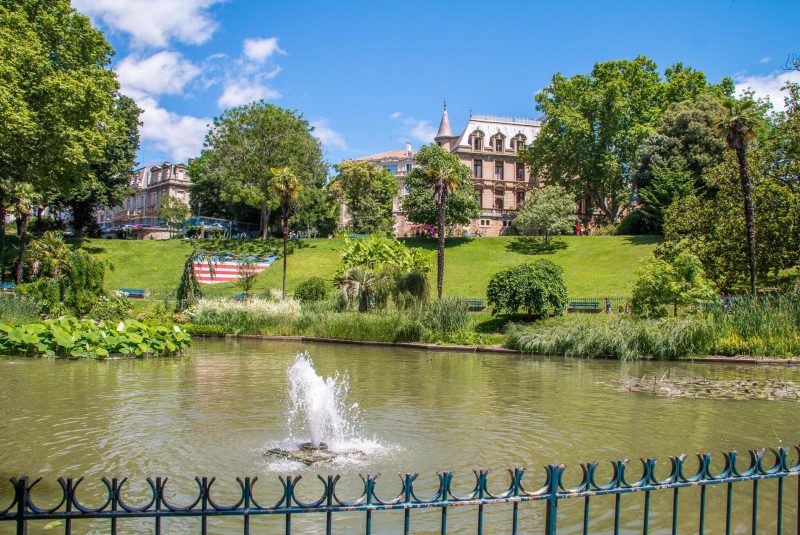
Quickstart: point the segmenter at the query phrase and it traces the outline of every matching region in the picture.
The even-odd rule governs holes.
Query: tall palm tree
[[[283,240],[283,265],[282,288],[282,299],[285,300],[286,296],[287,249],[287,244],[289,233],[289,219],[295,203],[303,186],[301,179],[288,167],[270,169],[272,176],[270,187],[272,191],[278,199],[281,212],[281,216]]]
[[[748,143],[754,138],[754,129],[761,120],[762,115],[756,102],[749,95],[739,99],[728,98],[723,101],[723,105],[725,112],[718,122],[718,127],[724,135],[729,146],[736,154],[743,200],[747,242],[751,292],[756,296],[756,245],[754,204],[747,160]]]

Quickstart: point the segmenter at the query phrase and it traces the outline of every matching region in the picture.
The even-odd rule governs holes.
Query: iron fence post
[[[547,466],[547,504],[545,524],[545,535],[556,535],[557,531],[557,516],[558,494],[561,477],[564,467],[563,465],[557,465],[551,464]]]
[[[16,535],[27,535],[26,506],[28,499],[28,477],[23,475],[20,479],[15,481],[15,497],[17,504],[17,524]]]

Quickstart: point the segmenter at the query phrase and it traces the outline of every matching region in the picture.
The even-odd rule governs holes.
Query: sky
[[[303,113],[323,145],[328,163],[402,147],[407,140],[415,147],[433,141],[445,96],[454,132],[464,128],[470,113],[538,118],[534,97],[558,71],[566,76],[589,72],[596,62],[648,55],[662,70],[678,61],[704,72],[712,83],[730,75],[740,91],[749,88],[782,108],[781,86],[788,80],[800,82],[800,73],[784,69],[789,54],[800,54],[800,0],[770,1],[716,0],[544,2],[532,0],[515,2],[382,0],[325,2],[298,0],[73,0],[73,5],[104,31],[117,52],[113,60],[124,93],[132,96],[143,110],[139,162],[143,165],[164,161],[183,162],[199,154],[211,120],[229,107],[259,99]]]

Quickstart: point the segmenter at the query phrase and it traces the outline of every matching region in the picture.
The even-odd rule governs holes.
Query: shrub
[[[69,313],[79,317],[87,316],[100,297],[107,296],[103,288],[106,266],[105,262],[97,259],[82,251],[69,253],[68,260],[68,267],[52,278],[43,277],[31,283],[18,286],[20,292],[40,302],[46,314],[53,317]]]
[[[456,298],[444,298],[433,301],[426,306],[424,313],[424,324],[429,333],[431,339],[436,340],[445,340],[458,333],[465,332],[470,323],[469,313],[467,305],[463,300]]]
[[[429,283],[427,277],[423,271],[414,270],[408,273],[399,273],[394,278],[394,285],[392,291],[393,300],[398,308],[404,309],[426,301],[429,296]]]
[[[203,293],[195,272],[194,265],[195,261],[203,258],[196,250],[189,256],[185,262],[180,282],[176,290],[176,303],[175,312],[182,312],[194,304],[203,297]]]
[[[99,297],[90,310],[87,316],[96,321],[104,320],[107,321],[119,321],[126,318],[131,314],[132,308],[129,299],[123,296],[104,296]],[[162,316],[159,320],[164,321]]]
[[[327,296],[329,289],[328,283],[320,277],[312,277],[303,281],[298,284],[293,297],[302,303],[324,300]]]
[[[674,256],[665,258],[654,258],[642,266],[637,272],[631,299],[634,314],[646,317],[662,317],[667,315],[667,306],[671,307],[675,317],[679,306],[695,305],[700,306],[716,300],[716,290],[706,276],[700,261],[695,255],[685,251]]]
[[[504,312],[515,314],[521,309],[530,315],[541,317],[562,314],[567,304],[567,292],[563,277],[563,269],[548,260],[537,260],[530,263],[508,268],[497,273],[491,278],[487,290],[487,300],[489,305],[493,307],[493,314]]]
[[[615,234],[620,235],[640,235],[652,233],[653,229],[649,221],[644,216],[640,210],[634,210],[634,211],[625,216],[616,227]]]

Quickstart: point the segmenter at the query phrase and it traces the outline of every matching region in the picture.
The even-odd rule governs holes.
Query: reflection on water
[[[436,491],[436,471],[455,469],[457,492],[466,494],[473,484],[472,468],[492,467],[491,488],[507,487],[506,467],[527,467],[527,489],[537,487],[545,480],[542,465],[558,461],[567,464],[567,484],[580,480],[579,462],[654,456],[662,460],[658,474],[667,473],[669,454],[787,445],[799,442],[797,402],[744,401],[663,398],[618,392],[600,384],[629,375],[693,374],[729,378],[752,376],[800,380],[800,369],[572,360],[285,343],[197,341],[194,349],[181,359],[125,360],[101,362],[0,358],[0,477],[39,475],[46,477],[34,495],[44,502],[57,491],[57,476],[86,476],[81,493],[89,503],[102,475],[131,477],[127,497],[144,500],[145,476],[169,476],[168,495],[182,504],[191,501],[194,475],[217,476],[216,494],[221,502],[237,495],[236,476],[260,476],[256,496],[263,504],[278,500],[280,489],[277,474],[304,473],[298,492],[308,499],[322,490],[315,473],[343,473],[340,494],[354,499],[361,484],[358,474],[380,474],[378,493],[387,497],[400,491],[398,473],[419,472],[419,495]],[[349,401],[358,403],[364,435],[377,437],[385,448],[380,456],[368,456],[332,466],[281,465],[263,457],[264,448],[287,438],[287,370],[297,353],[308,348],[318,372],[328,377],[343,371],[349,375]],[[672,493],[652,494],[651,533],[666,533],[671,521]],[[764,482],[759,489],[760,527],[775,531],[775,482]],[[644,496],[623,496],[621,531],[640,532]],[[560,503],[559,533],[579,533],[583,501]],[[607,531],[613,520],[613,497],[592,500],[592,531]],[[688,532],[697,530],[698,491],[681,491],[681,525]],[[541,533],[544,508],[539,503],[520,506],[521,533]],[[485,511],[493,534],[511,532],[511,506],[493,506]],[[750,529],[750,487],[739,486],[733,501],[738,527]],[[447,519],[453,533],[462,533],[478,517],[475,508],[451,508]],[[377,533],[402,533],[402,513],[379,513],[372,518]],[[709,526],[718,533],[725,489],[708,489]],[[415,533],[438,532],[439,512],[413,512],[411,525]],[[324,533],[324,517],[293,515],[295,533]],[[363,530],[363,513],[336,516],[336,532],[347,533]],[[784,526],[796,524],[796,485],[787,485]],[[169,520],[166,533],[196,532],[197,521]],[[212,520],[211,533],[228,533],[241,527],[241,520]],[[254,533],[272,532],[283,519],[254,519]],[[125,523],[129,532],[151,532],[152,523]],[[105,525],[85,523],[74,532],[108,532]],[[611,477],[610,463],[599,467],[598,481]],[[0,486],[0,509],[9,501],[9,488]],[[11,532],[11,526],[0,526],[0,533]]]

